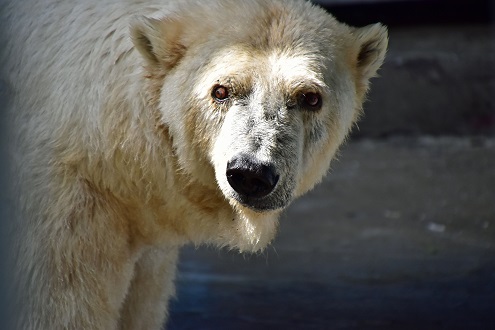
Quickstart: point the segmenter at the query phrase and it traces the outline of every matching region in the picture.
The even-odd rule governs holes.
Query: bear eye
[[[322,102],[321,96],[319,93],[311,92],[307,92],[309,93],[302,94],[302,105],[306,108],[315,111],[315,110],[319,110],[321,108]]]
[[[220,85],[215,87],[212,92],[212,96],[215,100],[220,102],[223,101],[224,101],[229,98],[229,92],[227,87],[223,86]]]

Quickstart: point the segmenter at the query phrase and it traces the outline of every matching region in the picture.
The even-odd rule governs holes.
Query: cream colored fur
[[[311,189],[327,171],[331,159],[358,116],[369,82],[381,65],[387,46],[386,29],[380,25],[357,29],[341,24],[321,9],[305,2],[288,0],[252,1],[215,0],[205,1],[30,0],[13,2],[3,11],[9,41],[3,70],[15,95],[12,107],[15,119],[11,132],[15,139],[15,170],[19,197],[16,277],[19,285],[19,329],[159,329],[165,322],[168,300],[174,293],[173,283],[179,247],[187,243],[224,245],[242,251],[260,251],[274,238],[279,214],[293,199]],[[265,162],[273,162],[280,173],[281,190],[260,209],[238,202],[224,174],[226,163],[238,151],[248,152]],[[323,108],[312,113],[297,106],[298,97],[307,91],[321,93]],[[232,102],[221,104],[211,99],[214,84],[227,84],[232,92]],[[254,133],[244,133],[248,120],[255,122]]]

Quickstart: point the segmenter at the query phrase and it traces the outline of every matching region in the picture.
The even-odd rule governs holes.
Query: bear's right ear
[[[375,76],[378,70],[383,63],[388,44],[388,35],[387,28],[379,23],[359,28],[354,28],[355,45],[357,48],[357,52],[356,63],[358,76],[357,78],[358,92],[361,94],[366,93],[369,83],[369,79]]]
[[[187,50],[181,39],[183,34],[182,24],[180,20],[176,18],[169,18],[155,19],[142,16],[135,18],[131,25],[131,37],[135,47],[145,59],[149,65],[154,66],[158,65],[163,66],[167,69],[174,67]]]

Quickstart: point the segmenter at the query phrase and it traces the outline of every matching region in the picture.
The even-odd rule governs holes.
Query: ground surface
[[[318,188],[292,205],[281,221],[279,236],[264,254],[241,256],[234,252],[220,252],[213,248],[185,248],[182,253],[178,283],[178,300],[173,302],[168,329],[482,329],[495,329],[495,139],[469,138],[429,138],[422,137],[382,140],[363,140],[351,143],[344,148],[331,173]]]

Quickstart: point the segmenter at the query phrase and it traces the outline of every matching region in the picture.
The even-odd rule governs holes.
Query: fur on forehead
[[[358,99],[362,100],[369,86],[369,79],[375,76],[384,59],[388,43],[387,29],[379,23],[361,28],[353,28],[339,22],[324,10],[306,1],[298,0],[250,0],[242,1],[226,0],[220,1],[190,1],[180,4],[176,10],[163,18],[136,17],[131,26],[131,36],[136,47],[146,61],[146,66],[150,72],[160,71],[164,73],[178,64],[190,48],[193,52],[195,47],[211,47],[209,54],[214,54],[219,44],[225,47],[244,45],[255,51],[267,51],[274,50],[304,57],[306,61],[320,62],[325,67],[325,62],[341,63],[335,57],[342,57],[353,76]],[[316,71],[322,71],[320,66]]]
[[[273,86],[265,86],[267,91],[274,86],[282,87],[282,91],[292,93],[302,91],[323,92],[328,89],[321,72],[324,65],[323,61],[311,55],[288,51],[284,52],[274,50],[268,54],[256,51],[251,48],[234,46],[217,53],[209,62],[208,68],[203,72],[197,72],[201,78],[194,93],[200,98],[207,97],[211,86],[216,84],[229,86],[235,90],[244,88],[258,84],[273,82]],[[228,67],[224,63],[229,63]]]
[[[195,2],[193,6],[181,2],[175,11],[161,18],[136,17],[131,26],[131,35],[137,48],[149,62],[170,68],[174,66],[189,47],[206,43],[216,45],[229,43],[249,45],[258,50],[277,49],[285,49],[298,50],[313,54],[321,53],[324,57],[328,58],[327,47],[335,46],[339,42],[331,39],[339,39],[338,35],[347,30],[346,26],[337,22],[334,18],[322,9],[306,1],[290,0],[275,0],[271,1],[255,0],[242,1],[226,0],[221,2],[205,1],[186,1]],[[189,22],[198,22],[193,25]]]

